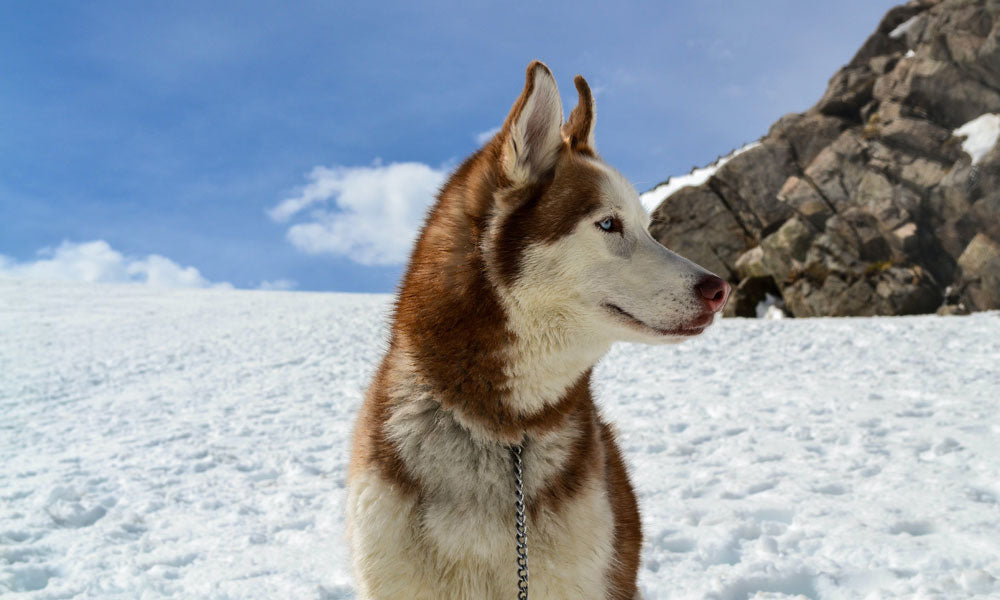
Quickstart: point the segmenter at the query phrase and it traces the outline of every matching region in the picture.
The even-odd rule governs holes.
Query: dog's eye
[[[610,216],[596,223],[596,226],[606,232],[620,232],[622,229],[620,221],[615,217]]]

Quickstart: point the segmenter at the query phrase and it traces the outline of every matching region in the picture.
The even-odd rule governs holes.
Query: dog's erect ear
[[[581,75],[577,75],[574,80],[579,96],[578,104],[572,111],[567,122],[562,128],[562,134],[573,150],[579,150],[585,147],[593,151],[595,147],[594,142],[594,128],[596,121],[596,107],[592,93],[586,81]]]
[[[528,183],[535,180],[554,166],[563,141],[560,131],[562,120],[562,107],[556,83],[549,69],[539,61],[534,61],[528,66],[524,90],[513,106],[503,126],[502,167],[507,177],[516,185]]]

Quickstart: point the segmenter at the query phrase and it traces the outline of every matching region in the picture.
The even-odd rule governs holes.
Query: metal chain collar
[[[511,454],[515,486],[515,510],[516,516],[515,535],[517,559],[518,591],[517,596],[518,600],[528,600],[528,574],[525,506],[523,487],[523,468],[522,459],[523,443],[511,447]]]

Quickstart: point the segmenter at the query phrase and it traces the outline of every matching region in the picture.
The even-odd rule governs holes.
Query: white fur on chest
[[[348,517],[352,549],[362,598],[511,598],[516,593],[514,526],[514,483],[509,449],[494,443],[475,439],[430,398],[412,399],[396,407],[385,431],[400,451],[402,459],[421,486],[421,498],[404,496],[373,471],[360,472],[349,484]],[[581,490],[559,505],[558,513],[543,508],[527,521],[532,598],[605,598],[605,576],[613,555],[613,517],[604,479],[595,472],[586,477]],[[579,431],[576,424],[531,441],[524,456],[525,494],[531,499],[559,472]]]

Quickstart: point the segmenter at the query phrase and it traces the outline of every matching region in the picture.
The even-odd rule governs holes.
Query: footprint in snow
[[[848,489],[846,486],[836,483],[832,483],[813,488],[816,493],[831,495],[842,495],[847,493]]]
[[[50,493],[48,502],[44,509],[55,524],[61,527],[72,528],[81,528],[91,526],[107,514],[107,508],[115,504],[114,499],[107,499],[103,502],[88,508],[82,504],[80,495],[69,488],[63,487],[57,487]]]
[[[777,485],[777,481],[763,481],[748,486],[742,491],[732,491],[728,490],[721,493],[719,498],[726,499],[742,499],[746,497],[758,494],[775,488]]]
[[[997,494],[987,489],[973,487],[969,487],[966,491],[967,497],[975,502],[986,504],[999,504]]]
[[[934,532],[933,526],[927,521],[918,520],[916,521],[900,521],[896,523],[889,528],[889,532],[894,535],[907,534],[916,537],[926,535]]]
[[[935,455],[940,456],[961,450],[962,446],[955,440],[951,438],[944,438],[942,441],[932,447],[932,449]]]
[[[58,576],[58,571],[46,565],[35,565],[31,566],[20,567],[9,570],[0,577],[0,588],[5,587],[11,591],[16,592],[30,592],[42,590],[48,586],[50,580],[54,577]]]
[[[687,553],[692,551],[698,546],[694,540],[687,538],[675,538],[664,540],[658,544],[663,548],[674,553]]]
[[[0,531],[0,542],[7,543],[22,543],[31,538],[31,534],[25,531],[17,530],[7,530],[5,531]]]
[[[751,515],[753,518],[761,522],[776,522],[786,524],[791,524],[794,519],[795,513],[791,510],[779,508],[764,508],[754,511]]]
[[[817,598],[816,577],[805,571],[782,574],[750,575],[733,579],[716,595],[711,596],[724,600],[740,600],[750,598],[780,598],[785,597],[804,598]]]

